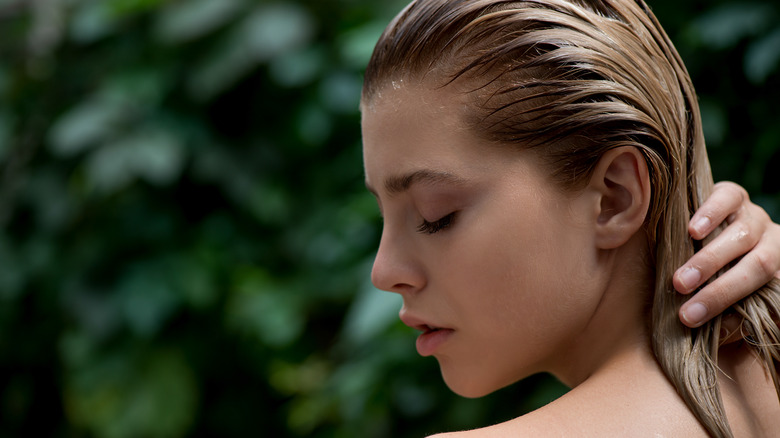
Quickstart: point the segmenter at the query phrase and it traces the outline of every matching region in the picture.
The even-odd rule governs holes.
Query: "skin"
[[[464,433],[475,436],[565,436],[646,435],[707,436],[666,379],[651,354],[644,321],[648,271],[644,263],[647,250],[642,228],[650,197],[649,179],[642,155],[632,148],[619,148],[608,152],[598,164],[588,186],[574,194],[561,191],[547,179],[545,169],[534,153],[517,151],[484,142],[465,129],[456,110],[465,103],[446,89],[432,90],[422,85],[408,83],[401,87],[384,87],[380,97],[363,105],[364,162],[367,186],[375,194],[384,218],[383,234],[372,273],[374,286],[403,296],[402,319],[411,325],[425,324],[448,330],[447,335],[430,352],[439,362],[444,380],[453,391],[469,398],[485,395],[536,372],[549,372],[574,389],[559,400],[535,412],[503,424]],[[746,411],[734,413],[736,427],[762,421]],[[755,388],[763,389],[767,383],[756,377]],[[727,392],[728,401],[737,397]]]
[[[571,292],[580,283],[605,283],[605,278],[592,278],[596,254],[585,264],[575,251],[559,251],[569,243],[577,242],[580,248],[590,243],[582,225],[565,211],[569,206],[560,194],[547,191],[535,166],[527,160],[493,147],[473,147],[474,138],[457,128],[458,120],[448,113],[436,110],[437,105],[417,106],[400,91],[401,97],[388,106],[381,105],[364,117],[364,155],[368,185],[377,193],[386,223],[371,278],[378,288],[400,293],[404,298],[403,316],[456,331],[449,342],[436,354],[445,380],[456,393],[471,397],[481,396],[534,372],[559,366],[563,359],[551,356],[567,349],[565,343],[586,325],[597,306],[599,298]],[[384,182],[421,171],[454,175],[458,182],[419,182],[400,193],[390,194]],[[434,221],[457,210],[451,225],[433,235],[416,230],[423,220]],[[552,326],[544,323],[554,313],[572,324]],[[510,345],[530,346],[537,353],[529,356],[527,348],[508,349]],[[489,363],[495,364],[490,373],[480,372]]]
[[[745,255],[737,264],[713,282],[701,288],[680,310],[680,320],[689,327],[699,326],[772,279],[780,277],[780,225],[774,223],[764,210],[750,201],[746,191],[742,187],[730,182],[720,182],[715,185],[714,192],[694,215],[689,224],[689,233],[695,239],[700,240],[711,237],[716,227],[725,221],[729,226],[676,271],[673,280],[674,286],[681,294],[691,294],[709,278],[731,261]],[[690,308],[698,304],[705,312],[697,318]],[[733,320],[730,325],[732,329],[736,328],[738,321]]]

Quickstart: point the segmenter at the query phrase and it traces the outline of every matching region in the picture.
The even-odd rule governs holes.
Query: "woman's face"
[[[466,101],[444,90],[433,91],[420,86],[393,83],[364,106],[362,123],[366,182],[376,196],[384,218],[383,233],[371,277],[375,287],[402,295],[404,304],[400,314],[402,321],[424,332],[417,341],[418,352],[438,358],[444,379],[453,391],[468,397],[482,396],[536,372],[566,368],[593,311],[598,307],[599,295],[592,291],[603,286],[598,276],[592,277],[598,260],[589,221],[577,213],[592,208],[583,197],[564,193],[551,184],[534,153],[488,143],[465,129],[458,113]]]

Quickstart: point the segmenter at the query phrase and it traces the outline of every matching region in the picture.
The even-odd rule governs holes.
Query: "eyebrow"
[[[399,194],[409,190],[414,184],[429,184],[446,183],[458,185],[464,184],[466,180],[448,172],[437,171],[428,169],[422,169],[402,175],[391,176],[386,179],[384,184],[385,188],[389,195]],[[374,194],[377,195],[376,191],[366,182],[367,189]]]

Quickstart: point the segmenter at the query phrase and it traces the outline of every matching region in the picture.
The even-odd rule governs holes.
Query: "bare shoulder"
[[[427,438],[497,438],[548,437],[562,437],[577,436],[571,434],[576,431],[568,426],[566,417],[562,412],[560,417],[555,420],[558,409],[555,404],[551,404],[532,412],[505,422],[477,429],[456,432],[442,433],[433,435]]]
[[[663,436],[708,437],[706,432],[687,408],[663,374],[651,364],[630,362],[630,372],[619,370],[592,377],[559,399],[537,410],[506,422],[479,429],[433,435],[438,438],[565,437],[594,437],[615,436],[628,437]]]
[[[531,437],[562,437],[567,436],[560,428],[560,424],[548,424],[546,428],[536,422],[537,416],[531,414],[527,414],[506,422],[482,428],[464,431],[435,434],[427,438],[497,438],[510,437],[514,438]]]
[[[435,434],[428,438],[505,438],[540,437],[545,438],[622,436],[627,437],[652,436],[669,436],[706,437],[706,433],[691,415],[683,404],[671,403],[667,400],[655,399],[655,403],[648,405],[620,398],[606,399],[575,390],[562,398],[535,411],[502,423],[482,428],[464,431]]]

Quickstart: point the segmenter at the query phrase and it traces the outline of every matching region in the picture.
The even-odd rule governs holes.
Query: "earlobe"
[[[597,246],[602,249],[611,249],[620,247],[642,228],[648,211],[651,196],[651,192],[648,169],[643,155],[636,147],[620,147],[609,151],[601,158],[590,181],[591,189],[595,190],[599,195],[600,204],[598,208],[598,215],[595,222]]]

